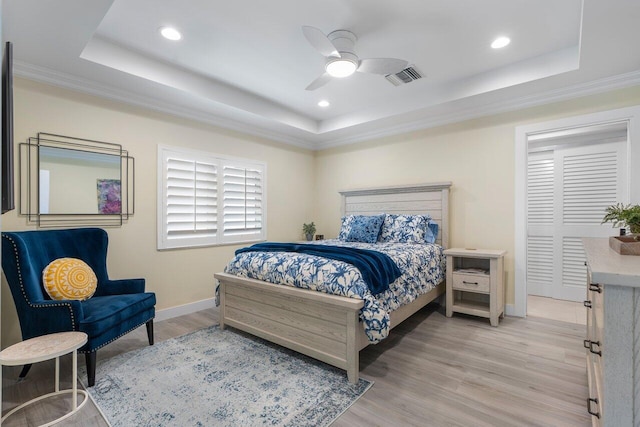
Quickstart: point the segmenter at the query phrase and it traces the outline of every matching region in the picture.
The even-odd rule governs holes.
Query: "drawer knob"
[[[592,291],[594,291],[600,293],[602,292],[602,288],[600,284],[590,284],[589,286],[589,290]]]
[[[600,413],[592,410],[591,405],[592,402],[596,404],[597,406],[599,403],[599,402],[597,398],[588,398],[587,400],[587,404],[588,412],[589,414],[598,418],[599,420],[600,416]]]
[[[463,284],[472,285],[479,285],[479,283],[477,282],[472,282],[464,281],[463,279]]]
[[[592,308],[592,304],[590,300],[587,300],[583,301],[583,303],[584,307],[588,308]]]

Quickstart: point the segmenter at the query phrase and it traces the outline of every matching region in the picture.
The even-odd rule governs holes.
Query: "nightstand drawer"
[[[462,290],[481,292],[490,293],[490,275],[483,276],[485,275],[468,274],[456,273],[454,271],[453,275],[453,289]]]

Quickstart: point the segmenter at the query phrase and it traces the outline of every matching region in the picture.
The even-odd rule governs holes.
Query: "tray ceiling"
[[[611,89],[640,84],[640,57],[636,43],[640,38],[640,2],[629,0],[588,1],[574,0],[540,0],[532,1],[474,0],[438,1],[328,0],[232,1],[191,0],[179,2],[167,0],[72,0],[49,2],[25,0],[3,3],[3,39],[14,42],[15,74],[155,109],[313,149],[318,149]],[[326,33],[344,28],[358,35],[355,50],[360,58],[388,57],[405,59],[425,76],[421,79],[397,87],[382,76],[359,73],[333,81],[312,92],[304,88],[324,71],[325,59],[306,40],[300,27],[310,24]],[[159,27],[174,26],[184,35],[180,41],[169,41],[160,36]],[[489,44],[499,35],[509,36],[512,43],[502,49],[492,49]],[[330,107],[318,107],[319,100],[330,101]]]

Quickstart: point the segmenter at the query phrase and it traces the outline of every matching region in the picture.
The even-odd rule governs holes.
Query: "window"
[[[266,205],[265,182],[266,167],[264,163],[248,160],[228,158],[210,153],[160,146],[158,150],[158,194],[158,249],[165,249],[185,247],[206,246],[264,240],[266,236],[266,223],[265,219]]]

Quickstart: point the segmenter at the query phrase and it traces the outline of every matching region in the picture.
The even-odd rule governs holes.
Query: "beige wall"
[[[268,168],[268,238],[272,240],[300,240],[302,222],[316,221],[319,233],[333,238],[339,230],[340,204],[338,190],[387,185],[397,185],[452,180],[451,207],[451,245],[466,247],[502,248],[507,250],[507,302],[513,303],[514,259],[514,134],[516,126],[570,116],[640,104],[640,87],[587,97],[557,104],[517,111],[324,151],[315,154],[257,138],[17,78],[15,90],[15,140],[21,142],[41,131],[121,143],[136,160],[136,213],[122,228],[110,228],[109,272],[113,278],[146,277],[148,289],[157,293],[159,310],[213,297],[213,274],[222,269],[237,247],[230,246],[164,251],[156,251],[156,144],[179,146],[265,161]],[[14,305],[7,287],[2,285],[2,347],[20,339]],[[27,230],[26,219],[11,212],[2,216],[2,230]]]
[[[52,214],[59,213],[69,213],[98,214],[97,179],[120,179],[119,163],[112,167],[102,167],[96,164],[89,166],[60,162],[40,162],[40,169],[49,171],[50,180],[49,207],[48,213]]]
[[[135,158],[136,174],[135,214],[122,228],[107,228],[110,239],[108,259],[109,274],[113,278],[145,277],[147,281],[147,289],[157,293],[157,309],[163,309],[210,298],[214,295],[214,273],[222,270],[238,246],[229,246],[161,251],[156,251],[156,212],[157,144],[179,146],[221,154],[267,162],[268,222],[268,238],[272,240],[290,240],[302,238],[301,224],[313,220],[314,156],[311,152],[194,122],[21,79],[16,79],[14,89],[15,142],[22,142],[39,131],[117,143],[121,144]],[[2,347],[21,339],[14,304],[6,283],[2,284]],[[13,211],[2,216],[2,230],[23,230],[33,228],[26,225],[26,219]]]
[[[378,186],[411,184],[444,181],[452,181],[450,222],[451,226],[450,243],[451,247],[475,247],[507,250],[505,266],[507,277],[506,303],[512,304],[514,300],[514,138],[516,126],[611,109],[640,104],[640,87],[629,89],[493,116],[324,151],[317,155],[316,168],[316,180],[317,184],[315,214],[318,232],[329,237],[337,236],[340,224],[340,190]]]

